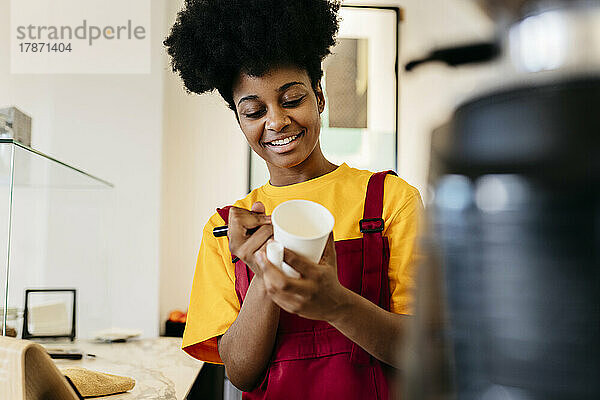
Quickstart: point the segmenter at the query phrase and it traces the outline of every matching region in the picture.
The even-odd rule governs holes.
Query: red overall
[[[389,368],[374,358],[326,322],[306,319],[281,310],[276,342],[271,360],[263,380],[252,392],[242,394],[244,399],[325,399],[329,400],[342,399],[353,400],[386,399],[390,397],[386,372]],[[382,218],[383,194],[385,176],[392,171],[373,174],[368,182],[363,218],[359,223],[363,238],[335,241],[338,276],[341,284],[383,308],[389,310],[389,285],[388,280],[389,246],[387,238],[382,236],[384,222]],[[236,292],[241,304],[254,274],[241,260],[235,264]],[[217,210],[227,223],[229,211],[228,207]]]

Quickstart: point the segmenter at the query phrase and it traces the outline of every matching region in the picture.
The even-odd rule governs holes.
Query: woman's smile
[[[292,135],[286,135],[281,138],[272,140],[268,142],[264,142],[264,146],[273,151],[280,154],[289,152],[296,148],[299,144],[300,140],[304,137],[305,129],[303,129],[300,133]]]

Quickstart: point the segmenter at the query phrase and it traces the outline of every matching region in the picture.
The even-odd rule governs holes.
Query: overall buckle
[[[384,229],[384,220],[381,218],[367,218],[359,220],[360,233],[373,233],[382,232]],[[366,222],[366,226],[364,225]]]

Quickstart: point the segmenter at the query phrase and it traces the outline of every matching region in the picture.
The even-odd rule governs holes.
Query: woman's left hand
[[[317,264],[285,248],[284,261],[295,269],[301,274],[301,278],[294,278],[286,275],[278,268],[269,262],[263,249],[256,254],[256,260],[262,270],[265,288],[273,301],[286,311],[309,319],[322,320],[330,322],[336,319],[342,312],[346,304],[346,289],[339,283],[337,272],[337,262],[333,234],[330,234],[320,262]]]

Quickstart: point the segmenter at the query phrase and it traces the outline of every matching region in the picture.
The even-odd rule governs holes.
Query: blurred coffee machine
[[[429,57],[410,64],[407,69],[432,59],[455,64],[479,61],[505,62],[512,70],[502,84],[459,105],[449,123],[433,133],[432,145],[431,185],[433,194],[428,212],[430,228],[424,245],[429,255],[420,278],[415,331],[411,333],[405,399],[511,400],[600,399],[600,1],[480,0],[480,4],[498,23],[498,39],[487,43],[435,51]]]

